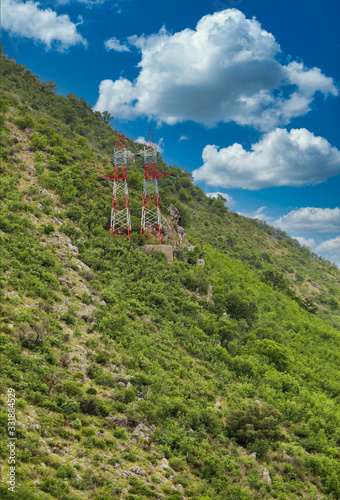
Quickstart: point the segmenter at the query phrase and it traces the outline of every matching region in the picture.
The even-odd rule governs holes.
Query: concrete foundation
[[[160,251],[165,253],[168,261],[171,262],[173,261],[173,247],[170,245],[145,245],[142,247],[144,252],[154,252],[152,251],[158,252]]]

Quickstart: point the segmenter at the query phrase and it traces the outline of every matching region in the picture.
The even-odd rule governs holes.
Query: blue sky
[[[257,217],[285,230],[318,253],[340,265],[340,140],[338,121],[340,114],[340,33],[337,26],[340,10],[339,0],[287,0],[280,2],[265,0],[199,0],[195,1],[155,0],[72,0],[42,1],[1,0],[4,52],[28,67],[43,80],[55,80],[60,94],[74,93],[101,111],[108,110],[114,117],[113,126],[133,139],[145,136],[150,126],[157,141],[161,141],[164,159],[167,163],[186,168],[206,193],[226,195],[230,209],[251,217]]]

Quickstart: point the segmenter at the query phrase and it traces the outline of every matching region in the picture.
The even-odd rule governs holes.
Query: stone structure
[[[142,247],[144,252],[154,252],[152,251],[159,252],[164,252],[168,261],[171,262],[173,261],[173,247],[170,245],[145,245]]]

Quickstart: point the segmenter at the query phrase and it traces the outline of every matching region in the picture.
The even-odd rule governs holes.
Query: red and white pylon
[[[131,227],[128,190],[127,175],[127,151],[123,135],[120,131],[115,144],[114,153],[114,176],[111,218],[111,226],[112,236],[119,235],[126,236],[130,241]]]
[[[158,178],[172,175],[157,171],[157,148],[150,129],[147,139],[144,145],[144,175],[143,198],[142,206],[141,229],[141,234],[147,236],[150,241],[158,241],[161,246],[162,244],[162,238],[161,215],[159,199],[158,182]]]

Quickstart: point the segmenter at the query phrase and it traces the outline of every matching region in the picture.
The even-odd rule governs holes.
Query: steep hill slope
[[[178,228],[166,213],[171,202],[179,211],[179,224],[184,227],[195,250],[176,246],[174,263],[168,263],[161,254],[144,254],[139,231],[143,166],[137,162],[129,164],[129,181],[134,235],[131,243],[111,237],[104,229],[109,225],[111,187],[98,179],[111,171],[110,157],[117,133],[80,98],[56,96],[52,82],[43,85],[31,72],[1,56],[3,78],[1,156],[3,206],[0,221],[2,248],[1,271],[1,345],[2,349],[1,424],[7,438],[7,389],[16,390],[18,423],[16,433],[17,498],[64,499],[155,498],[174,499],[340,498],[340,396],[339,269],[319,260],[284,234],[228,211],[221,200],[209,200],[184,171],[160,163],[162,169],[176,174],[176,180],[163,178],[161,196],[167,224],[176,233]],[[6,440],[1,440],[3,479],[8,471]],[[4,481],[0,491],[3,498],[15,498]],[[131,152],[141,147],[127,139]],[[204,258],[205,266],[197,265],[197,257]],[[204,209],[209,215],[202,224]]]

